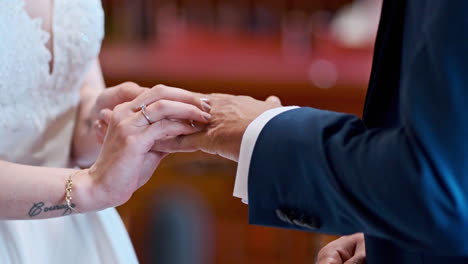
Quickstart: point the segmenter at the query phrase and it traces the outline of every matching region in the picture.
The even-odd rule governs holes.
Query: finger
[[[331,242],[321,249],[318,254],[317,259],[317,264],[342,264],[346,260],[350,259],[354,254],[356,243],[352,237],[347,236],[343,236]]]
[[[149,89],[144,87],[140,87],[139,85],[133,83],[127,84],[129,83],[124,83],[127,85],[121,85],[118,90],[115,98],[114,105],[120,104],[120,103],[132,101],[140,95],[149,90]]]
[[[347,260],[344,264],[364,264],[365,262],[365,255],[356,255],[351,258],[352,259]]]
[[[197,133],[191,135],[170,137],[159,140],[154,143],[152,150],[157,151],[169,153],[182,152],[194,152],[200,150],[203,145],[205,138],[205,133]]]
[[[151,151],[158,152],[166,152],[159,149],[154,148],[154,144],[160,140],[167,138],[172,138],[180,136],[190,135],[201,131],[201,129],[197,127],[194,127],[184,122],[180,121],[164,119],[153,124],[148,127],[141,135],[148,140],[151,144]]]
[[[103,91],[104,95],[99,97],[99,102],[98,103],[101,109],[107,108],[112,110],[115,106],[120,104],[124,102],[132,101],[133,100],[140,95],[149,90],[148,88],[141,87],[135,83],[130,82],[126,82],[116,86],[108,88]]]
[[[99,115],[99,119],[103,121],[104,123],[109,124],[111,120],[112,114],[113,112],[109,109],[104,109],[100,111]]]
[[[148,127],[144,133],[145,134],[153,135],[155,141],[158,140],[169,137],[174,137],[184,135],[189,135],[200,132],[203,129],[197,128],[199,127],[194,127],[182,121],[174,120],[163,119],[163,120],[157,122]],[[163,150],[159,152],[164,152]]]
[[[281,100],[276,96],[270,96],[266,99],[266,103],[267,102],[274,104],[281,105]]]
[[[111,111],[110,113],[108,109],[101,112],[103,114],[103,118],[105,118],[108,120],[108,124],[112,124],[112,121],[116,122],[120,122],[120,121],[132,119],[135,115],[135,113],[132,109],[131,104],[132,106],[131,102],[125,102],[118,105]]]
[[[203,111],[196,107],[192,105],[175,101],[160,100],[148,106],[147,105],[146,109],[140,111],[134,114],[134,118],[133,118],[135,126],[143,126],[148,125],[149,121],[151,123],[157,122],[164,119],[169,119],[192,120],[197,121],[201,123],[207,123],[213,118],[210,114]],[[143,113],[144,112],[147,116],[149,120],[148,121]]]
[[[94,124],[95,132],[96,130],[96,135],[97,139],[100,144],[103,144],[105,136],[107,132],[108,126],[103,120],[96,120]]]
[[[159,140],[169,137],[172,137],[182,135],[189,135],[201,131],[197,128],[193,127],[186,123],[178,121],[164,120],[159,121],[147,126],[143,127],[136,127],[132,124],[130,120],[124,120],[120,125],[120,127],[125,128],[131,132],[120,132],[125,135],[131,134],[123,139],[127,139],[126,143],[134,147],[133,151],[136,153],[146,153],[150,152],[159,153],[163,152],[153,148],[154,144]]]
[[[211,110],[211,106],[209,105],[209,101],[207,97],[200,97],[200,95],[178,88],[161,85],[157,85],[146,92],[137,97],[133,102],[133,107],[135,111],[139,111],[138,110],[142,104],[149,105],[157,101],[162,100],[168,100],[182,102],[188,104],[194,105],[201,110],[208,112]]]
[[[323,256],[319,258],[318,258],[316,262],[316,264],[343,264],[343,262],[339,256]]]

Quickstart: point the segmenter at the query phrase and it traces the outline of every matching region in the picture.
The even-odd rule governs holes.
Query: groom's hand
[[[361,264],[365,263],[366,259],[365,245],[365,241],[363,233],[357,233],[357,234],[346,236],[341,237],[336,240],[331,242],[321,249],[318,254],[316,264]]]
[[[205,131],[191,135],[174,137],[158,141],[155,144],[153,150],[164,152],[191,152],[200,150],[212,154],[216,154],[234,161],[238,161],[241,143],[243,135],[246,129],[251,122],[264,112],[272,108],[281,107],[281,102],[277,97],[273,96],[269,97],[266,101],[260,101],[248,96],[236,96],[224,94],[214,94],[205,96],[209,99],[211,107],[211,113],[213,118]]]

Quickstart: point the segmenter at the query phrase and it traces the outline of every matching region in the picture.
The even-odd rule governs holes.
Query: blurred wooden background
[[[191,1],[105,0],[107,36],[100,57],[108,87],[130,79],[148,87],[161,83],[203,93],[218,92],[250,95],[262,100],[272,94],[279,96],[285,105],[309,106],[361,115],[371,65],[372,47],[349,48],[339,44],[329,34],[327,26],[336,9],[351,1],[273,1],[195,0]],[[141,263],[268,263],[272,264],[293,263],[313,263],[319,248],[334,237],[309,233],[248,225],[247,206],[232,196],[236,164],[219,158],[200,153],[172,155],[165,159],[149,183],[137,192],[128,203],[118,208],[128,229]]]

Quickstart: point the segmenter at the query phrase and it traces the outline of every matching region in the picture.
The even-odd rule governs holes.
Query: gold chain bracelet
[[[66,187],[65,192],[66,190],[66,195],[65,197],[66,203],[69,209],[73,211],[78,211],[74,208],[76,207],[72,202],[73,196],[72,198],[73,188],[73,176],[77,175],[80,171],[80,170],[78,171],[73,173],[69,176],[67,181],[66,183]]]

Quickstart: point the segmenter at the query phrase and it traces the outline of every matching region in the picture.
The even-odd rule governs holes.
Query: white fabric
[[[267,123],[276,116],[286,111],[298,108],[297,106],[291,106],[287,107],[283,107],[271,109],[265,112],[258,117],[249,125],[244,133],[242,140],[238,164],[235,182],[233,195],[236,197],[241,198],[244,203],[248,204],[248,179],[251,159],[256,142],[262,130]]]
[[[50,37],[48,33],[41,28],[41,19],[32,19],[25,10],[23,0],[0,0],[0,160],[39,166],[69,167],[69,157],[76,112],[80,97],[80,88],[90,64],[98,56],[103,36],[103,12],[100,0],[54,0],[54,9],[52,13],[53,43],[53,72],[50,72],[51,53],[45,45]],[[69,216],[55,219],[20,221],[0,221],[0,263],[6,263],[126,263],[138,263],[126,230],[116,210],[112,208],[100,212]]]

